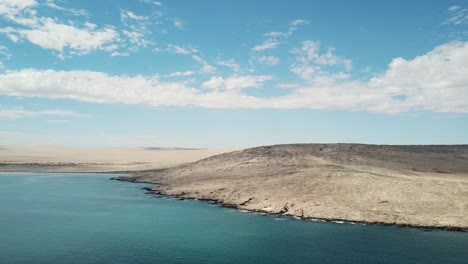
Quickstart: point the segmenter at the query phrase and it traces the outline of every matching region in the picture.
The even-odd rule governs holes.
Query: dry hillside
[[[295,144],[259,147],[217,155],[191,163],[172,168],[140,172],[122,180],[152,182],[161,184],[153,189],[161,193],[186,198],[209,199],[242,209],[310,218],[363,222],[460,229],[468,229],[468,145],[393,146],[387,145],[341,144]]]

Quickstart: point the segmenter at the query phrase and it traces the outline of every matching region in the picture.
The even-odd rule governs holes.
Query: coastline
[[[87,173],[110,174],[120,175],[121,176],[112,177],[108,180],[113,180],[134,183],[143,183],[155,185],[159,187],[143,187],[142,189],[149,193],[173,198],[179,200],[194,200],[216,204],[222,207],[235,209],[243,212],[254,213],[258,213],[264,215],[295,218],[301,220],[306,220],[352,224],[376,225],[414,228],[426,230],[430,231],[434,230],[438,230],[462,232],[468,232],[468,227],[456,226],[440,226],[405,224],[381,221],[367,221],[339,218],[306,217],[302,215],[291,213],[272,212],[259,209],[249,209],[241,206],[243,204],[227,203],[220,199],[212,198],[204,198],[195,196],[191,196],[186,193],[169,193],[160,189],[161,184],[153,181],[140,181],[133,177],[131,174],[145,172],[143,171],[90,171],[56,170],[57,168],[54,170],[50,170],[46,171],[25,169],[21,171],[8,171],[0,170],[0,173],[79,173]]]
[[[38,154],[20,153],[4,149],[0,167],[0,172],[21,173],[100,173],[115,174],[114,179],[160,185],[150,189],[153,193],[181,199],[195,199],[208,201],[239,210],[279,216],[328,221],[413,227],[417,228],[468,231],[468,216],[465,209],[468,204],[468,145],[442,146],[395,146],[352,144],[296,144],[260,147],[232,152],[217,150],[150,150],[146,149],[120,150],[116,154],[109,150],[90,154],[101,157],[92,162],[89,156],[84,158],[75,155],[86,152],[67,152],[67,157],[61,156],[63,150]],[[128,158],[125,153],[133,153],[137,159]]]
[[[141,189],[146,191],[147,193],[157,195],[173,198],[179,200],[194,200],[203,202],[207,202],[221,206],[221,207],[235,209],[239,211],[250,213],[258,213],[264,215],[281,217],[292,218],[300,220],[306,220],[326,222],[353,224],[370,225],[391,226],[403,228],[415,228],[427,231],[434,231],[439,230],[461,232],[468,232],[468,227],[454,226],[437,226],[425,225],[401,224],[393,222],[377,221],[354,220],[338,218],[305,217],[301,215],[284,213],[276,213],[258,209],[247,209],[241,206],[243,204],[226,203],[220,199],[204,198],[193,196],[189,196],[185,193],[173,194],[165,192],[160,189],[161,184],[149,181],[139,181],[131,176],[121,176],[109,178],[113,180],[134,183],[141,183],[159,185],[156,187],[142,187]]]

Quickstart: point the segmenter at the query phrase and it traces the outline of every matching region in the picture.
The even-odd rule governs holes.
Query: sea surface
[[[81,263],[124,263],[128,264],[185,263],[189,264],[204,263],[347,263],[367,263],[371,264],[388,263],[419,263],[423,264],[438,263],[468,263],[468,232],[426,231],[422,229],[317,222],[239,212],[234,209],[223,208],[207,202],[171,199],[148,194],[140,188],[149,185],[121,182],[109,180],[112,174],[10,174],[0,174],[0,264],[36,263],[52,264]]]

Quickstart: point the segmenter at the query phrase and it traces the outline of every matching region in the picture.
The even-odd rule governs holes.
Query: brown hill
[[[217,155],[195,162],[172,168],[141,172],[129,177],[123,177],[123,180],[152,182],[161,184],[154,190],[165,194],[186,198],[209,199],[242,209],[310,218],[432,227],[463,229],[468,228],[468,145],[393,146],[387,145],[343,144],[295,144],[259,147]]]

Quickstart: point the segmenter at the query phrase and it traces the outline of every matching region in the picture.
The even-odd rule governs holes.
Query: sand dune
[[[227,153],[207,158],[196,162],[172,168],[137,173],[131,177],[124,177],[123,180],[153,182],[162,184],[155,191],[165,194],[186,198],[209,199],[245,210],[257,211],[302,217],[353,221],[361,222],[461,229],[468,229],[468,145],[454,146],[387,146],[352,144],[304,144],[300,145],[281,145],[261,147]]]

